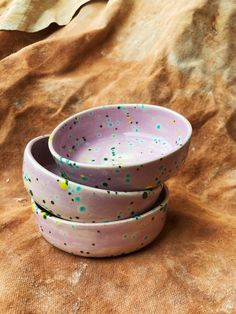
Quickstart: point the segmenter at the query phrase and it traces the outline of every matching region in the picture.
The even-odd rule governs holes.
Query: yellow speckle
[[[67,190],[68,188],[68,182],[65,178],[63,181],[62,179],[59,183],[60,188],[64,190]]]
[[[146,185],[145,189],[150,189],[154,187],[151,185],[147,186]]]
[[[46,214],[47,213],[43,212],[41,213],[43,218],[45,219],[46,218]]]
[[[83,179],[85,179],[87,177],[83,174],[82,174],[79,176]]]
[[[181,134],[180,130],[178,130],[177,133],[179,136]]]
[[[51,135],[49,138],[49,141],[52,141],[53,139],[53,137]]]
[[[31,206],[33,213],[35,208],[34,206],[34,203],[32,203]]]
[[[55,223],[59,225],[60,224],[62,223],[58,220],[57,219]]]

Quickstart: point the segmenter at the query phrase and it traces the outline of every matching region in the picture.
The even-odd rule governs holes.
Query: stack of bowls
[[[53,245],[67,252],[78,255],[96,257],[114,256],[129,253],[145,246],[155,239],[164,226],[169,195],[167,187],[164,182],[176,173],[183,163],[187,156],[192,130],[190,123],[181,115],[171,110],[158,106],[137,104],[103,106],[84,111],[72,116],[57,126],[50,136],[41,136],[29,142],[24,152],[23,175],[24,184],[32,199],[32,207],[36,221],[44,238]]]

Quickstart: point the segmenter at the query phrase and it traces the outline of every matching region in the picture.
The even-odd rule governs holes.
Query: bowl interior
[[[46,136],[41,138],[40,138],[32,144],[31,151],[33,158],[43,167],[57,175],[60,175],[60,172],[48,148],[48,136]]]
[[[117,166],[137,164],[143,164],[163,157],[171,153],[179,148],[187,142],[191,135],[191,127],[188,121],[181,115],[173,111],[158,106],[146,105],[113,105],[100,107],[77,114],[62,124],[54,131],[52,145],[56,152],[61,156],[67,159],[83,164],[99,166]]]

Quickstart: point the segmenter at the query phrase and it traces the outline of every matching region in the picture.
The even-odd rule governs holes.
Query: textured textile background
[[[0,313],[31,313],[35,314],[54,313],[130,313],[162,313],[200,313],[227,314],[236,313],[236,217],[236,88],[236,4],[234,0],[112,0],[86,3],[66,27],[53,26],[36,33],[26,33],[15,31],[0,31],[0,197]],[[69,255],[53,247],[42,238],[34,222],[29,199],[24,189],[21,177],[22,155],[26,143],[33,137],[51,132],[56,124],[75,112],[102,104],[123,102],[152,103],[171,108],[185,115],[191,122],[194,130],[189,156],[182,171],[168,183],[171,192],[168,220],[162,234],[152,245],[141,251],[125,257],[104,259],[88,259]]]

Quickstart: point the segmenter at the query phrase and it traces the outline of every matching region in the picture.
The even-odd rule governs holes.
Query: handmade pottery
[[[165,222],[168,199],[168,190],[165,185],[157,203],[152,209],[142,215],[127,219],[104,223],[83,223],[73,222],[55,217],[33,202],[32,207],[35,217],[41,233],[46,240],[53,245],[58,248],[69,253],[90,257],[99,257],[114,256],[129,253],[140,249],[144,247],[154,240],[163,228]]]
[[[29,142],[25,150],[23,168],[23,177],[24,183],[28,191],[37,203],[55,215],[67,219],[84,222],[96,222],[117,220],[127,218],[144,212],[150,208],[156,201],[162,189],[161,185],[153,190],[133,192],[118,192],[93,188],[76,183],[63,178],[58,175],[57,165],[53,159],[48,148],[48,136],[41,136]]]
[[[85,185],[103,189],[109,189],[119,191],[133,191],[146,189],[157,186],[175,174],[186,158],[188,151],[192,129],[189,121],[177,112],[158,106],[138,104],[126,104],[124,105],[109,105],[87,110],[72,116],[57,126],[50,136],[49,143],[49,148],[64,177]]]

